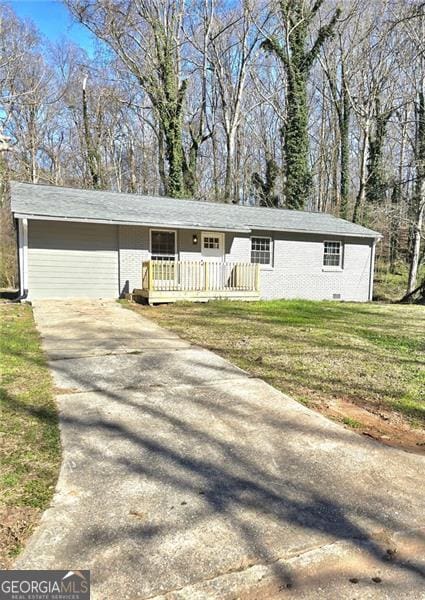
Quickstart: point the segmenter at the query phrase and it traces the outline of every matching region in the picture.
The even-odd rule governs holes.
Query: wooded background
[[[425,201],[425,3],[406,1],[262,0],[65,0],[73,16],[93,32],[99,41],[93,55],[67,40],[55,45],[43,38],[32,23],[19,19],[10,7],[0,4],[0,118],[3,135],[8,137],[9,150],[1,152],[0,179],[3,206],[7,206],[7,179],[156,195],[199,198],[205,200],[329,212],[379,230],[385,235],[378,247],[378,264],[387,272],[406,272],[406,292],[417,288],[424,259],[423,240]],[[2,286],[15,284],[12,234],[7,215],[2,211]]]

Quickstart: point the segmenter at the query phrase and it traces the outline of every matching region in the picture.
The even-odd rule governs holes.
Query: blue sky
[[[67,8],[58,0],[8,0],[7,2],[19,17],[29,19],[33,21],[41,33],[53,42],[59,41],[65,37],[70,39],[80,46],[86,49],[90,55],[93,51],[94,45],[94,40],[92,35],[86,28],[79,24],[74,22]]]

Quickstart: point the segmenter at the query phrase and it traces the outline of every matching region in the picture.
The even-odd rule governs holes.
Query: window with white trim
[[[324,241],[323,267],[342,267],[342,243],[339,241]]]
[[[271,266],[272,262],[272,239],[269,237],[251,237],[251,263]]]
[[[208,236],[204,236],[203,239],[203,247],[206,249],[219,249],[220,247],[220,238],[218,237]]]
[[[171,231],[151,230],[151,256],[152,260],[175,260],[176,256],[176,235],[175,231]]]

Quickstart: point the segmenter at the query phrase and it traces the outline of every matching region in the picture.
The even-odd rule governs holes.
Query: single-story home
[[[18,229],[20,284],[21,295],[29,299],[85,297],[96,298],[117,298],[131,293],[151,303],[175,301],[181,299],[206,301],[211,298],[264,299],[283,298],[326,299],[367,301],[372,298],[375,244],[380,237],[379,233],[328,214],[215,203],[22,183],[11,183],[12,210]]]

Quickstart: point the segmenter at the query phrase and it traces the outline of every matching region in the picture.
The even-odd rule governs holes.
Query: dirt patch
[[[31,533],[33,528],[39,517],[40,511],[37,509],[29,507],[0,507],[0,569],[7,569],[11,568],[13,560],[20,550]]]
[[[364,408],[342,399],[333,399],[323,403],[313,403],[309,406],[318,410],[325,415],[342,423],[348,428],[354,429],[359,433],[370,437],[389,446],[401,448],[407,451],[419,454],[425,454],[425,431],[422,429],[414,429],[402,416],[390,411],[383,409],[376,414]]]

